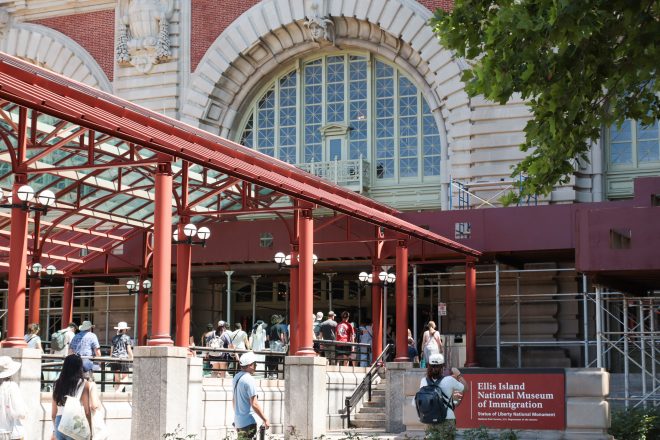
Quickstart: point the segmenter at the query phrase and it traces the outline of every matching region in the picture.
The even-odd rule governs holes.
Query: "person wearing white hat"
[[[452,408],[448,407],[447,412],[446,419],[437,425],[428,425],[434,430],[438,430],[443,433],[448,437],[442,437],[453,439],[455,434],[455,416],[453,407],[457,406],[463,393],[467,391],[468,385],[461,373],[457,368],[453,367],[449,376],[442,377],[442,373],[445,363],[444,355],[440,353],[430,355],[427,367],[427,372],[420,382],[420,389],[425,386],[438,383],[440,388],[445,396],[452,396],[453,404]]]
[[[21,392],[17,384],[10,379],[20,369],[21,365],[19,362],[13,361],[11,357],[5,356],[0,356],[0,409],[0,431],[11,432],[9,439],[20,439],[24,437],[24,433],[23,424],[27,415],[27,409]]]
[[[233,381],[233,396],[232,401],[235,415],[234,420],[234,425],[238,433],[238,438],[253,438],[256,434],[257,428],[256,414],[263,420],[263,425],[267,430],[269,427],[269,422],[262,410],[257,400],[256,383],[252,376],[256,370],[257,362],[257,357],[254,352],[249,351],[240,356],[239,362],[241,371],[234,376]]]
[[[127,332],[130,328],[127,324],[127,322],[119,322],[118,325],[113,329],[117,330],[117,334],[113,337],[112,342],[111,357],[124,360],[131,359],[133,358],[132,348],[133,348],[131,339]],[[115,372],[114,377],[114,386],[117,391],[122,387],[121,381],[127,377],[130,367],[127,362],[115,362],[110,364],[110,369]]]

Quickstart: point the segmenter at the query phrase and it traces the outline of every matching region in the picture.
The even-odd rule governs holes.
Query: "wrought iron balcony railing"
[[[339,185],[360,193],[368,191],[370,183],[370,167],[369,162],[363,159],[356,159],[354,160],[339,160],[324,162],[319,162],[296,164],[297,167],[314,175],[325,179]]]

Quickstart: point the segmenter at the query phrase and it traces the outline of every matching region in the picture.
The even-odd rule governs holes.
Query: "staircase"
[[[364,396],[363,405],[355,415],[351,417],[351,427],[358,428],[377,428],[382,431],[386,422],[385,404],[386,380],[382,379],[379,384],[372,387],[372,399],[369,403],[367,395]]]

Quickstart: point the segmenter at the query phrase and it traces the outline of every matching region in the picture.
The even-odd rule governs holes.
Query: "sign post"
[[[459,407],[456,408],[456,427],[461,428],[478,428],[482,426],[489,428],[501,429],[564,430],[566,426],[565,401],[565,373],[563,369],[465,369],[463,374],[469,386]]]

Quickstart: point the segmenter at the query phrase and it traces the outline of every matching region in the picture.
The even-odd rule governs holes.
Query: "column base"
[[[308,357],[315,356],[317,355],[313,348],[314,347],[302,347],[298,349],[298,350],[295,354],[295,356],[304,356]]]
[[[22,338],[11,337],[6,340],[0,343],[0,347],[5,348],[28,348],[27,344],[23,338]]]
[[[168,336],[159,336],[148,340],[147,345],[150,346],[174,346],[174,341]]]

